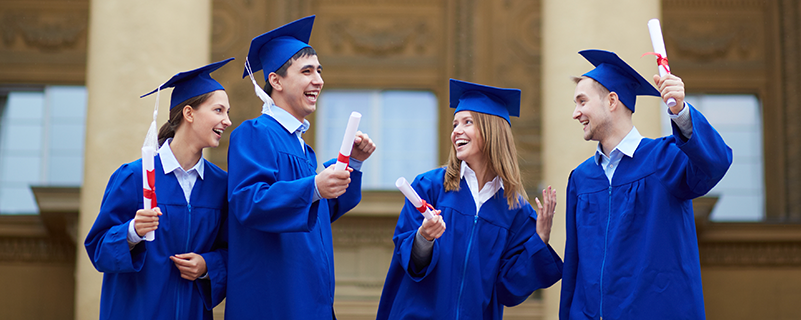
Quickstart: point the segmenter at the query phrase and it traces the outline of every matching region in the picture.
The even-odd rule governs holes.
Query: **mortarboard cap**
[[[504,119],[511,124],[510,120],[510,116],[519,117],[521,94],[521,90],[487,86],[453,79],[450,79],[450,107],[456,109],[454,113],[467,110],[498,116]]]
[[[171,96],[170,105],[170,109],[190,98],[214,91],[219,90],[224,90],[224,87],[218,82],[210,77],[210,73],[222,67],[234,58],[233,57],[192,70],[178,73],[158,88],[139,97],[141,98],[154,93],[158,90],[174,87]]]
[[[660,92],[649,82],[630,66],[614,53],[609,51],[595,49],[579,51],[580,54],[596,67],[583,75],[593,79],[601,84],[611,92],[616,92],[621,102],[633,112],[635,111],[636,95],[643,95],[660,96]]]
[[[313,15],[292,22],[253,38],[247,57],[252,73],[262,70],[266,81],[269,74],[276,71],[297,52],[306,47],[311,47],[308,44],[310,37],[315,16]],[[247,67],[242,78],[248,76]]]

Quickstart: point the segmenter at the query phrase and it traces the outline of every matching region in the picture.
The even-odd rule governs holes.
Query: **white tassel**
[[[254,78],[252,70],[248,59],[246,58],[245,68],[249,76],[254,87],[255,92],[258,97],[262,100],[264,104],[263,111],[266,110],[267,115],[273,116],[272,109],[271,107],[275,105],[271,97],[260,87],[258,85]]]

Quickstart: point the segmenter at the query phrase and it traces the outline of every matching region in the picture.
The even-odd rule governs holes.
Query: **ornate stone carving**
[[[332,224],[332,229],[334,246],[372,246],[393,247],[392,237],[397,220],[397,217],[374,217],[370,218],[364,217],[349,217],[345,216]]]
[[[797,266],[801,266],[801,243],[795,242],[763,243],[747,242],[748,243],[730,242],[724,243],[705,243],[700,245],[699,249],[701,262],[702,266]]]
[[[364,20],[354,21],[347,19],[342,19],[329,24],[327,34],[334,53],[341,53],[345,47],[350,47],[356,55],[387,56],[397,55],[405,52],[408,47],[412,48],[414,53],[420,54],[424,53],[431,37],[428,24],[424,19],[412,23],[398,20],[388,23],[381,23],[374,21],[369,22]]]
[[[713,23],[688,19],[679,23],[671,23],[665,25],[666,40],[672,51],[672,55],[678,55],[677,59],[689,60],[697,62],[705,62],[723,59],[729,61],[754,61],[762,59],[762,46],[758,44],[761,30],[756,30],[752,27],[759,24],[732,20],[718,21]]]
[[[58,241],[50,239],[38,238],[0,238],[0,262],[48,262],[46,263],[74,262],[76,245],[68,241]]]
[[[88,17],[82,14],[50,14],[40,11],[11,11],[2,15],[0,22],[2,28],[3,42],[5,46],[12,46],[17,38],[21,38],[26,45],[45,51],[57,51],[74,46],[79,39],[86,36]]]

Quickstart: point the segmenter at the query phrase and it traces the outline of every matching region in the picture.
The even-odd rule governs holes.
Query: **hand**
[[[162,214],[159,207],[156,207],[152,209],[143,209],[137,210],[134,220],[134,229],[139,237],[143,237],[148,232],[156,230],[158,227],[159,222],[159,218]]]
[[[422,224],[418,229],[418,231],[426,240],[431,241],[440,238],[446,229],[446,225],[443,220],[440,214],[442,212],[439,210],[433,210],[434,214],[434,218],[430,220],[424,220]]]
[[[348,166],[345,170],[334,170],[335,165],[331,165],[315,176],[315,183],[322,198],[329,199],[337,198],[345,192],[350,182],[350,173],[354,170]]]
[[[205,260],[202,256],[192,252],[188,253],[178,254],[174,256],[169,256],[181,273],[181,277],[190,281],[193,281],[204,274],[208,271]]]
[[[536,231],[544,243],[548,244],[553,221],[553,216],[555,215],[556,199],[556,190],[549,185],[547,189],[543,189],[542,193],[544,205],[535,197],[535,201],[538,206],[536,224]]]
[[[351,153],[351,157],[357,160],[362,161],[366,160],[376,150],[376,146],[370,138],[365,134],[360,131],[357,131]]]
[[[683,108],[685,95],[684,84],[682,79],[672,74],[666,74],[664,78],[654,74],[654,80],[661,95],[662,98],[666,103],[669,98],[674,98],[676,101],[676,105],[670,108],[671,113],[677,115]]]

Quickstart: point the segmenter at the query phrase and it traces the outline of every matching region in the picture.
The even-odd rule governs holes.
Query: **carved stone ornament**
[[[88,18],[84,15],[63,14],[55,15],[49,15],[37,12],[6,12],[0,19],[0,27],[2,31],[3,44],[6,46],[12,46],[17,39],[21,37],[26,45],[45,51],[57,51],[71,47],[76,44],[81,37],[85,36]]]
[[[329,24],[327,29],[332,48],[337,53],[342,53],[346,47],[350,47],[357,54],[376,56],[387,56],[398,55],[406,51],[410,46],[417,55],[424,53],[430,36],[429,28],[426,22],[422,21],[411,23],[403,21],[396,21],[392,23],[379,25],[366,22],[357,22],[346,20],[339,20]]]
[[[756,243],[752,242],[744,243],[737,243],[730,242],[726,243],[711,243],[703,244],[699,247],[701,262],[702,266],[722,265],[729,266],[801,266],[801,243],[793,242],[769,243]]]

